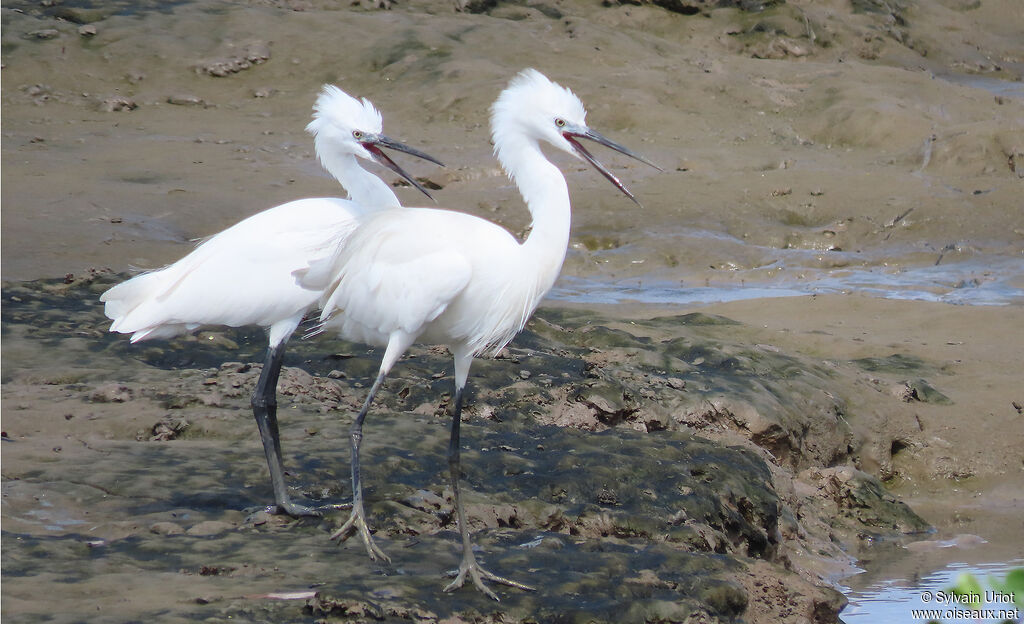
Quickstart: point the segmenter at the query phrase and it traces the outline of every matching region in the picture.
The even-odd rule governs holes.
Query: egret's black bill
[[[586,138],[596,142],[662,171],[662,169],[646,158],[619,144],[614,142],[595,131],[588,128],[580,129],[567,129],[563,131],[563,136],[574,148],[578,153],[601,173],[608,180],[628,197],[640,206],[639,202],[635,197],[624,185],[621,181],[597,160],[576,138]]]
[[[371,154],[378,163],[392,170],[419,190],[432,200],[433,198],[428,191],[409,174],[398,165],[384,152],[380,148],[382,147],[401,151],[436,164],[440,166],[445,166],[440,161],[421,151],[383,135],[364,135],[361,143]]]

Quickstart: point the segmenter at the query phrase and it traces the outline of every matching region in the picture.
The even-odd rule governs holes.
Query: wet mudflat
[[[163,620],[366,621],[629,621],[834,620],[844,599],[793,557],[849,562],[843,551],[866,539],[924,533],[930,526],[868,475],[842,463],[873,453],[843,399],[822,389],[866,369],[928,374],[928,365],[905,359],[828,367],[800,355],[731,340],[743,325],[725,317],[700,313],[624,323],[632,332],[592,312],[544,309],[523,336],[496,360],[483,360],[472,378],[463,441],[468,514],[488,566],[538,586],[538,592],[503,591],[498,604],[470,589],[443,595],[444,571],[457,567],[457,540],[446,473],[448,356],[437,350],[414,351],[389,382],[367,427],[363,458],[369,516],[393,564],[371,563],[359,542],[333,543],[327,538],[348,512],[328,511],[322,519],[289,520],[264,513],[270,489],[247,398],[259,370],[260,332],[214,331],[139,348],[103,332],[102,308],[94,296],[119,276],[97,275],[85,280],[8,284],[4,291],[4,341],[17,347],[4,381],[4,566],[6,614],[14,621],[77,621],[87,609],[90,621]],[[282,380],[282,438],[295,497],[324,506],[349,500],[347,429],[378,359],[364,348],[326,338],[296,342]]]
[[[141,621],[834,621],[842,600],[830,587],[857,564],[869,570],[858,578],[917,577],[952,560],[1003,561],[1024,557],[1021,490],[1021,256],[1020,185],[1024,169],[1019,12],[1014,1],[750,3],[429,2],[343,4],[314,1],[3,3],[3,619],[16,622]],[[502,590],[497,605],[472,590],[440,593],[458,557],[445,464],[451,365],[443,352],[417,349],[394,372],[367,427],[365,469],[370,518],[394,565],[372,564],[359,543],[327,541],[348,512],[293,522],[259,513],[271,495],[248,398],[263,361],[260,331],[200,331],[195,337],[135,345],[108,333],[96,297],[133,267],[156,268],[189,252],[193,241],[285,200],[342,193],[320,170],[304,130],[315,93],[325,81],[372,99],[384,115],[386,131],[449,162],[447,170],[410,165],[444,205],[480,214],[519,233],[528,225],[520,200],[490,156],[486,108],[514,72],[531,65],[573,88],[589,108],[588,122],[667,168],[661,175],[612,158],[608,163],[645,204],[639,210],[563,160],[574,204],[573,236],[559,289],[582,292],[542,311],[500,358],[475,364],[464,422],[465,484],[475,538],[491,569],[538,586],[536,594]],[[294,497],[326,505],[349,500],[347,430],[380,355],[322,337],[292,343],[281,385],[283,445]],[[762,298],[696,307],[686,291],[749,287]],[[829,295],[770,299],[780,289]],[[903,289],[904,302],[862,296]]]

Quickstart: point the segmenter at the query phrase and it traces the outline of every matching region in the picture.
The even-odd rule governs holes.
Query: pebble
[[[168,536],[184,534],[185,530],[178,524],[171,522],[157,522],[150,526],[150,532],[155,534]]]
[[[167,102],[174,105],[186,105],[201,106],[207,103],[205,101],[197,96],[189,94],[175,94],[167,97]]]
[[[89,396],[90,401],[96,403],[120,403],[128,401],[132,399],[132,390],[126,386],[116,383],[109,383],[96,388]]]
[[[205,536],[214,535],[228,531],[234,528],[232,524],[226,522],[216,521],[203,521],[189,528],[185,533],[191,536]]]
[[[122,96],[113,96],[102,101],[99,108],[103,112],[112,112],[129,111],[138,108],[138,105],[132,99]]]
[[[53,39],[60,36],[60,32],[55,29],[40,29],[28,33],[28,37],[43,40]]]

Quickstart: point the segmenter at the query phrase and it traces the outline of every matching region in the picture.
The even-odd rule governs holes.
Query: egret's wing
[[[298,323],[294,319],[315,303],[320,294],[297,286],[291,273],[311,261],[332,256],[337,236],[354,226],[353,204],[344,200],[321,199],[292,202],[257,214],[210,238],[181,260],[163,269],[140,275],[114,287],[102,295],[107,315],[113,319],[111,331],[134,334],[133,340],[173,335],[203,325],[240,326],[254,324],[269,327],[279,322]]]
[[[348,239],[336,262],[340,268],[332,290],[328,289],[321,317],[322,322],[336,315],[344,333],[351,336],[366,335],[359,327],[385,336],[397,330],[416,336],[426,324],[437,318],[466,286],[472,275],[472,265],[463,253],[452,247],[444,237],[432,237],[429,231],[408,226],[407,217],[417,215],[412,211],[397,209],[373,217]]]

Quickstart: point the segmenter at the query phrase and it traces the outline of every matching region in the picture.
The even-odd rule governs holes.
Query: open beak
[[[441,166],[445,166],[440,161],[425,153],[381,134],[364,134],[360,143],[373,157],[376,162],[392,170],[419,190],[432,200],[433,198],[428,191],[409,174],[394,162],[381,148],[388,148],[403,152],[431,162]]]
[[[662,171],[662,169],[649,160],[627,148],[610,140],[599,133],[586,127],[568,126],[562,129],[563,137],[571,144],[578,154],[593,166],[608,180],[628,197],[640,206],[640,203],[628,189],[624,186],[620,180],[605,167],[576,139],[581,138],[589,139]]]

